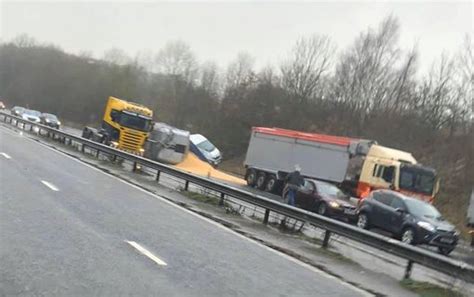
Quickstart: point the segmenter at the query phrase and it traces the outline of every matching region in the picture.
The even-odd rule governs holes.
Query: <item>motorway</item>
[[[210,221],[135,187],[0,126],[0,263],[0,296],[7,296],[157,296],[362,296],[366,293],[322,272],[241,236]]]

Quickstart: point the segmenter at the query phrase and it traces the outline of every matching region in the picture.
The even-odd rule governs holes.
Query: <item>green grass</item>
[[[434,284],[427,282],[421,282],[415,281],[408,279],[400,281],[400,284],[405,288],[416,293],[421,297],[463,297],[465,296],[456,291],[438,286]]]
[[[219,204],[219,198],[205,195],[200,193],[193,192],[187,191],[180,192],[189,198],[190,198],[197,201],[213,205],[218,206]]]

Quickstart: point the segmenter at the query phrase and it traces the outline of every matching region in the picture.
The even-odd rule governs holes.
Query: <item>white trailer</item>
[[[371,145],[375,143],[374,141],[363,140],[334,136],[309,133],[273,128],[253,127],[244,165],[247,169],[246,178],[248,184],[270,192],[276,192],[280,188],[284,179],[288,173],[294,170],[295,165],[299,165],[303,176],[336,183],[340,183],[349,178],[352,166],[358,167],[357,163],[362,164],[363,160],[355,163],[356,155],[366,155]]]

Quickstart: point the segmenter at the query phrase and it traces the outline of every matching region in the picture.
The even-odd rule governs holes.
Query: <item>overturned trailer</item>
[[[155,123],[154,127],[149,136],[145,144],[145,157],[150,159],[169,164],[177,164],[183,161],[189,149],[190,140],[189,138],[190,134],[189,131],[182,130],[164,123]]]

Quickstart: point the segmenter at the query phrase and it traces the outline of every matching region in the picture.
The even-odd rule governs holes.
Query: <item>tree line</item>
[[[329,36],[321,35],[304,36],[297,40],[281,63],[256,69],[254,57],[243,51],[223,70],[213,61],[200,62],[189,45],[182,41],[172,41],[156,52],[143,51],[132,57],[117,48],[106,51],[101,59],[93,58],[88,52],[72,55],[53,45],[41,43],[25,35],[0,43],[0,96],[7,104],[24,106],[57,114],[63,119],[80,124],[99,124],[107,97],[112,96],[141,103],[154,109],[156,119],[190,131],[205,134],[222,150],[227,158],[237,158],[244,155],[252,126],[278,127],[376,140],[385,145],[410,151],[421,161],[438,169],[444,178],[446,202],[457,197],[461,206],[467,204],[467,198],[460,197],[469,191],[474,177],[473,166],[473,57],[471,36],[467,34],[456,53],[441,53],[427,73],[419,73],[419,54],[416,44],[408,50],[399,46],[400,25],[398,19],[392,15],[387,17],[376,27],[361,32],[347,48],[339,49]]]

